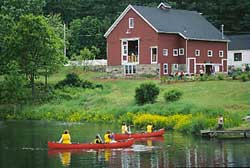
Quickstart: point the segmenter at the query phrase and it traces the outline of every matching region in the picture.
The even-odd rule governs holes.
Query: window
[[[213,51],[212,50],[208,50],[208,57],[212,57],[213,55]]]
[[[240,61],[242,61],[242,53],[234,53],[234,60],[235,62]]]
[[[134,28],[134,18],[129,18],[129,28]]]
[[[168,64],[163,64],[163,72],[164,74],[168,74]]]
[[[200,50],[196,49],[195,52],[195,56],[200,56]]]
[[[173,49],[173,56],[178,56],[178,49]]]
[[[134,65],[125,65],[125,74],[128,75],[135,74],[136,72],[136,66]]]
[[[168,49],[163,49],[163,56],[168,56]]]
[[[179,51],[179,55],[184,55],[184,48],[180,48]]]
[[[157,63],[157,47],[151,47],[151,63]]]
[[[223,57],[224,55],[224,51],[223,50],[219,50],[219,57]]]

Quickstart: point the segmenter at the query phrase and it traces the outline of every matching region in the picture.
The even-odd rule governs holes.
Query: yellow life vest
[[[151,125],[147,125],[147,131],[148,133],[152,133],[152,130],[153,126]]]
[[[70,134],[62,134],[62,143],[65,144],[71,144],[71,139]]]
[[[97,144],[101,143],[101,140],[98,138],[97,137],[94,141],[95,144]]]
[[[110,138],[110,134],[108,133],[107,132],[104,136],[104,141],[105,143],[109,143],[113,140]]]

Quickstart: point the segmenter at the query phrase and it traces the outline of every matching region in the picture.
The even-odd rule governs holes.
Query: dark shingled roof
[[[246,34],[242,35],[232,35],[227,37],[232,41],[229,44],[228,48],[230,49],[228,50],[246,50],[248,49],[249,51],[250,47],[250,34]]]
[[[170,9],[163,10],[158,8],[139,6],[133,6],[133,8],[141,14],[153,27],[157,29],[158,32],[167,33],[180,33],[186,37],[188,39],[210,40],[215,41],[225,41],[229,40],[226,37],[222,40],[222,35],[220,31],[217,29],[200,14],[194,11],[193,11]]]

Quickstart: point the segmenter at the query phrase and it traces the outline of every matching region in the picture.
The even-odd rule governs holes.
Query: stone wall
[[[150,75],[157,77],[159,77],[159,71],[160,67],[159,64],[138,64],[140,65],[136,65],[136,74],[133,74],[133,76]],[[120,77],[127,76],[123,73],[125,72],[124,67],[124,65],[119,65],[121,66],[107,66],[106,71],[109,77]],[[132,74],[128,75],[131,76],[131,75]]]

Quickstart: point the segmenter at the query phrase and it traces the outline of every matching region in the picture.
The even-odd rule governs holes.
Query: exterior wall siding
[[[139,38],[139,63],[142,64],[151,64],[150,47],[153,46],[157,46],[157,34],[152,27],[151,27],[139,16],[131,9],[128,12],[118,24],[112,31],[107,38],[107,51],[108,65],[110,66],[121,65],[121,39],[132,38]],[[129,18],[134,18],[134,27],[133,29],[129,29],[129,24],[128,22]]]
[[[235,68],[242,68],[242,65],[245,64],[250,64],[250,49],[248,50],[229,50],[228,53],[228,65],[231,66],[233,65]],[[234,61],[234,53],[242,53],[242,61]]]

